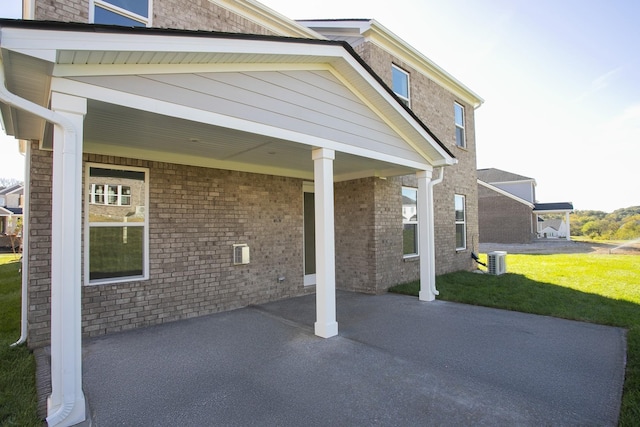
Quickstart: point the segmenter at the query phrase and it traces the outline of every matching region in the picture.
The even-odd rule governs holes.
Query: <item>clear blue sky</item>
[[[448,0],[326,0],[315,2],[284,0],[262,0],[264,4],[290,18],[373,18],[430,58],[485,99],[485,104],[476,111],[478,168],[495,167],[534,178],[537,182],[537,196],[540,202],[573,201],[576,209],[595,209],[607,211],[640,204],[638,172],[640,168],[640,43],[640,2],[633,0]],[[20,0],[2,0],[0,15],[17,17],[20,13]]]

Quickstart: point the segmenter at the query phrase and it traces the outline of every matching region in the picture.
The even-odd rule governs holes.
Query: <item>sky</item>
[[[263,4],[292,19],[373,18],[433,61],[486,101],[475,112],[476,143],[478,168],[494,167],[536,179],[536,195],[539,202],[572,201],[576,210],[592,209],[610,212],[619,208],[640,205],[640,59],[638,51],[640,44],[640,2],[633,0],[396,0],[326,0],[315,2],[292,0],[262,0]],[[21,1],[17,0],[1,0],[0,17],[19,17]],[[1,162],[0,177],[23,173],[16,166],[24,162],[18,154],[14,161]],[[17,152],[17,144],[13,142],[9,150]],[[7,146],[3,138],[3,155]]]

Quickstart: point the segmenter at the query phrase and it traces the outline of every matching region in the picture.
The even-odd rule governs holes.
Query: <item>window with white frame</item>
[[[131,187],[126,185],[116,184],[91,184],[90,203],[93,204],[104,204],[120,206],[130,206],[131,202]]]
[[[418,255],[418,235],[417,202],[417,188],[402,187],[402,209],[403,231],[403,256],[411,256]]]
[[[410,95],[409,74],[405,71],[398,67],[392,64],[392,88],[394,92],[402,101],[405,105],[410,106]]]
[[[140,280],[148,278],[148,217],[147,213],[148,197],[148,169],[94,164],[88,164],[86,168],[87,204],[85,209],[87,229],[85,233],[85,264],[87,271],[85,275],[89,284],[111,283],[128,280]]]
[[[455,131],[456,145],[460,147],[466,147],[465,124],[464,107],[456,102],[455,104],[454,102]]]
[[[90,22],[98,24],[105,24],[125,26],[151,26],[151,20],[152,0],[91,0],[90,11]]]
[[[465,196],[461,195],[455,195],[455,218],[456,240],[456,250],[462,250],[466,249],[466,213]]]

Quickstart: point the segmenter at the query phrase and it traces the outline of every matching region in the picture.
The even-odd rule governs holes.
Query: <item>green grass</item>
[[[37,416],[36,412],[37,402],[35,380],[35,362],[32,354],[24,345],[13,347],[9,346],[18,339],[20,334],[20,322],[21,292],[20,288],[21,278],[19,271],[20,264],[17,257],[12,254],[0,254],[0,426],[42,426],[42,421]]]
[[[627,366],[619,424],[623,426],[640,425],[640,257],[631,255],[560,254],[552,255],[524,255],[508,254],[507,259],[508,274],[500,276],[483,275],[469,272],[456,272],[437,277],[436,285],[440,293],[439,299],[576,320],[627,328]],[[393,287],[390,291],[418,296],[419,287],[418,281]]]

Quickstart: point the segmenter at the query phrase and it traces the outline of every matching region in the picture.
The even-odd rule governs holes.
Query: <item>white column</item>
[[[425,170],[417,173],[418,185],[417,205],[418,215],[418,239],[420,259],[420,283],[419,300],[426,301],[433,301],[438,293],[435,284],[435,253],[434,228],[433,187],[430,183],[432,178],[432,170]]]
[[[48,412],[47,421],[50,426],[70,426],[85,420],[85,400],[82,388],[81,315],[81,236],[82,156],[83,120],[86,113],[86,99],[53,92],[51,102],[51,108],[66,120],[65,128],[56,125],[54,131],[53,154],[51,281],[51,379],[52,393],[48,400]]]
[[[565,215],[566,231],[566,239],[567,241],[571,241],[570,230],[570,213],[568,212],[567,211]]]
[[[316,241],[316,307],[317,317],[315,325],[315,334],[324,338],[328,338],[338,334],[338,325],[336,319],[335,261],[334,211],[333,174],[333,161],[335,157],[335,151],[327,149],[316,149],[311,153],[314,164],[315,231]]]

